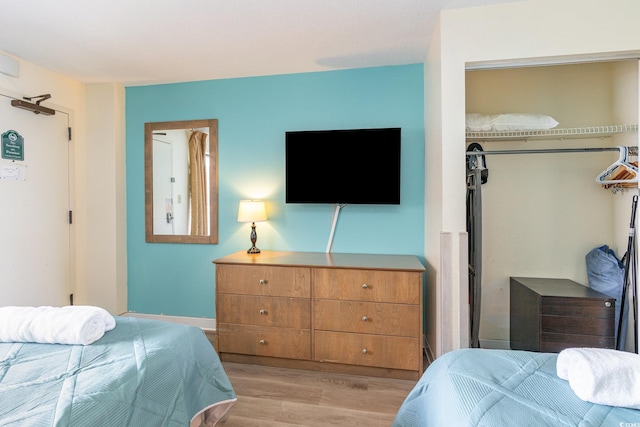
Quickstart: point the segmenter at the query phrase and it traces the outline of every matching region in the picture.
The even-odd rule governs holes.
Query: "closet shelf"
[[[638,131],[638,125],[613,125],[611,126],[581,127],[579,128],[561,128],[545,130],[498,131],[466,131],[466,137],[467,141],[497,141],[520,140],[536,140],[569,139],[602,138],[611,136],[615,134]]]

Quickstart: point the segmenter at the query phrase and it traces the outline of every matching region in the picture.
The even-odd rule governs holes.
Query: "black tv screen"
[[[286,132],[285,164],[286,170],[286,203],[382,204],[400,204],[401,148],[401,128],[378,128],[370,129],[300,131]]]

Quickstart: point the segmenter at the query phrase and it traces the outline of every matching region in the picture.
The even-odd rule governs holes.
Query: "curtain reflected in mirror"
[[[205,120],[149,123],[145,123],[145,160],[146,242],[205,243],[217,243],[217,119]]]
[[[189,196],[190,202],[190,235],[208,235],[209,231],[208,217],[207,182],[208,173],[206,166],[208,154],[208,134],[197,130],[193,130],[189,138],[188,148],[189,158],[188,166],[189,172]]]

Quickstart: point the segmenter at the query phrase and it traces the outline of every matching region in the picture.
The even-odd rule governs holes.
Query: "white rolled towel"
[[[88,310],[90,315],[93,315],[95,311],[100,316],[101,316],[105,324],[105,331],[109,331],[115,328],[116,324],[114,316],[104,309],[100,307],[94,306],[75,306],[70,306],[62,307],[66,310],[74,310],[78,311],[83,310]]]
[[[88,345],[100,339],[105,332],[115,327],[115,319],[105,310],[99,307],[89,306],[76,306],[54,307],[45,306],[35,307],[5,306],[0,308],[0,342],[26,342]]]
[[[605,405],[640,409],[640,355],[633,353],[608,349],[584,348],[570,348],[560,351],[557,360],[557,375],[561,378],[567,380],[575,394],[582,400]]]

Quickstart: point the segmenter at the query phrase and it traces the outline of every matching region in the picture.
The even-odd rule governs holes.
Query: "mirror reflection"
[[[145,123],[145,180],[146,242],[207,243],[217,243],[217,119],[203,120]]]

